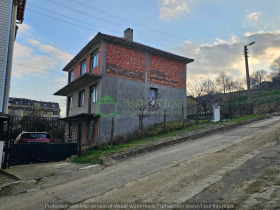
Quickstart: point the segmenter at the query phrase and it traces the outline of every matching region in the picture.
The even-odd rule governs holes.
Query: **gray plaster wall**
[[[96,103],[92,103],[90,101],[90,87],[94,85],[97,85],[97,100],[100,99],[101,95],[102,80],[100,79],[94,81],[80,89],[68,95],[68,97],[71,96],[73,96],[72,101],[72,109],[69,110],[69,116],[75,115],[83,113],[89,113],[89,109],[90,103],[91,103],[91,113],[95,114],[96,112]],[[85,101],[84,106],[80,107],[78,106],[79,102],[79,92],[83,90],[85,90]],[[68,99],[67,102],[68,104]],[[67,106],[68,108],[68,105]]]
[[[167,122],[182,120],[182,103],[186,114],[186,90],[153,84],[115,77],[103,75],[102,82],[102,97],[108,95],[114,99],[117,103],[117,114],[120,116],[116,116],[105,117],[101,116],[99,122],[99,141],[101,144],[110,141],[112,118],[113,117],[115,118],[115,125],[114,136],[119,136],[136,131],[139,127],[139,114],[134,112],[139,110],[142,102],[146,104],[149,99],[150,88],[157,88],[159,107],[146,108],[145,110],[151,112],[145,117],[143,122],[145,127],[153,125],[158,123],[162,123],[164,118],[164,109],[168,113],[166,118]],[[101,106],[100,111],[105,114],[113,113],[115,108],[114,104],[110,104],[105,106]]]

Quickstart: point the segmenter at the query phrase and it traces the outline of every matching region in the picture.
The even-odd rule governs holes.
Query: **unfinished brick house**
[[[113,135],[124,138],[128,134],[139,130],[140,116],[142,116],[141,126],[145,127],[163,122],[163,114],[165,109],[167,114],[166,121],[171,121],[182,120],[182,103],[185,110],[186,108],[186,78],[187,64],[195,60],[176,55],[138,43],[133,41],[133,30],[129,28],[124,33],[124,38],[99,33],[66,65],[63,70],[68,72],[68,84],[64,87],[56,92],[54,95],[67,96],[67,113],[64,119],[68,122],[68,126],[66,130],[66,138],[69,140],[81,139],[82,146],[89,146],[107,144],[111,137],[112,119],[114,116],[114,128]]]

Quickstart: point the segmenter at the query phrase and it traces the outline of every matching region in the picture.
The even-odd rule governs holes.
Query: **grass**
[[[253,93],[252,97],[254,106],[276,102],[280,101],[280,90],[268,90],[264,91]],[[236,96],[235,94],[234,99],[232,99],[232,105],[238,106],[240,104],[246,104],[248,103],[248,99],[247,95],[240,96]],[[226,108],[229,104],[229,103],[227,100],[225,103]]]
[[[236,122],[236,123],[245,121],[257,118],[263,117],[266,115],[264,114],[255,114],[253,115],[247,115],[242,117],[234,118],[230,121],[232,122]]]
[[[128,149],[140,144],[152,142],[163,138],[180,135],[184,133],[201,129],[206,128],[209,124],[214,124],[209,121],[200,121],[200,124],[188,124],[186,128],[181,129],[181,122],[167,123],[167,133],[163,133],[163,124],[158,124],[147,129],[149,134],[154,136],[140,138],[133,140],[129,142],[115,145],[108,145],[102,146],[97,150],[91,150],[77,158],[72,161],[78,163],[93,163],[91,164],[101,163],[101,157],[110,155],[122,152]],[[236,122],[241,122],[252,119],[259,118],[265,115],[249,115],[244,117],[235,118],[227,122],[217,122],[220,123]]]

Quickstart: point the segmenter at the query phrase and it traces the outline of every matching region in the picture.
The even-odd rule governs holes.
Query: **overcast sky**
[[[257,42],[249,48],[249,64],[251,72],[262,69],[270,72],[270,65],[274,59],[280,56],[280,0],[274,0],[169,0],[58,0],[27,0],[24,23],[19,28],[15,45],[11,89],[10,97],[21,97],[42,100],[59,102],[64,113],[65,98],[54,96],[52,94],[65,85],[67,76],[61,69],[99,32],[123,37],[123,31],[128,27],[134,29],[134,41],[149,45],[167,51],[195,59],[194,63],[188,65],[188,79],[213,78],[222,71],[226,71],[236,79],[243,79],[245,75],[245,68],[243,52],[244,45],[252,41]]]

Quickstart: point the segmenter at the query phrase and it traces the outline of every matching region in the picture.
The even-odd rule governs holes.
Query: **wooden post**
[[[198,108],[199,108],[199,104],[197,102],[197,117],[196,124],[198,124],[199,111]]]
[[[112,121],[111,132],[111,145],[113,145],[114,135],[114,117],[112,117]]]
[[[183,129],[185,124],[184,113],[184,107],[182,103],[182,129]]]
[[[8,155],[10,148],[9,149],[10,142],[9,144],[10,138],[9,140],[10,136],[9,132],[10,128],[9,130],[10,122],[10,115],[7,121],[7,132],[5,145],[4,149],[5,148],[4,152],[5,152],[4,158],[3,169],[6,169],[8,166]],[[3,123],[3,127],[4,127],[4,123],[2,122]],[[1,156],[0,158],[2,158]]]
[[[166,110],[164,110],[164,132],[167,132],[166,123]]]
[[[78,156],[82,155],[81,154],[81,148],[82,134],[82,119],[79,119],[78,122],[78,139],[77,137],[78,143],[77,141],[78,145]]]

